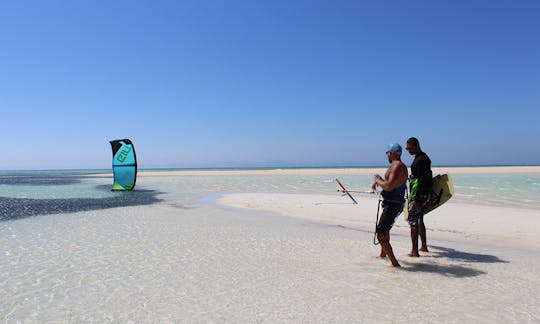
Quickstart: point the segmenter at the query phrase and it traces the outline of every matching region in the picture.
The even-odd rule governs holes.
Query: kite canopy
[[[114,178],[114,183],[112,189],[114,191],[134,190],[137,172],[137,165],[136,156],[133,144],[130,139],[122,139],[120,140],[116,140],[110,141],[111,144],[113,157],[112,162],[112,166]]]

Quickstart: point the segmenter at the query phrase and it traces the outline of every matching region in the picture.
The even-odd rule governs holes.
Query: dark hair
[[[419,145],[419,141],[418,139],[414,137],[410,137],[407,141],[407,143],[409,143],[415,145]]]

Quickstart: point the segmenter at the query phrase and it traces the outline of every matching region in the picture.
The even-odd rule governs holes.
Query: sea
[[[215,176],[214,171],[224,171],[224,169],[204,169],[196,175],[186,175],[171,177],[164,172],[163,176],[139,177],[136,190],[132,192],[111,192],[112,176],[106,175],[110,170],[58,170],[24,171],[0,171],[0,221],[46,214],[65,213],[128,206],[147,205],[172,199],[186,206],[193,206],[208,197],[222,194],[248,192],[285,193],[338,194],[335,179],[339,178],[350,190],[363,192],[369,190],[373,179],[372,175],[355,175],[331,174],[332,168],[327,168],[323,175],[266,175],[262,174],[238,175],[227,175],[225,171]],[[540,211],[540,173],[458,174],[452,174],[455,192],[450,202],[535,209]],[[149,170],[150,171],[192,171],[192,169]],[[250,171],[254,169],[233,169],[237,171]],[[140,170],[139,174],[144,176],[145,170]],[[210,171],[205,176],[204,171]]]
[[[406,257],[411,248],[408,235],[399,234],[398,225],[391,236],[394,251],[403,268],[397,271],[379,257],[380,247],[373,245],[373,231],[317,223],[261,212],[239,210],[217,204],[215,200],[225,194],[248,192],[338,195],[336,177],[352,191],[369,191],[373,176],[327,170],[318,174],[294,173],[275,175],[252,172],[240,175],[205,169],[178,175],[152,170],[152,176],[140,176],[133,192],[111,192],[112,176],[108,170],[0,171],[0,321],[7,323],[235,323],[269,322],[408,323],[415,321],[453,323],[539,323],[540,284],[537,252],[496,246],[474,244],[475,237],[468,237],[471,243],[429,240],[430,253],[416,260]],[[458,203],[513,207],[510,219],[519,215],[515,207],[540,210],[540,174],[454,174],[455,195],[447,204]]]

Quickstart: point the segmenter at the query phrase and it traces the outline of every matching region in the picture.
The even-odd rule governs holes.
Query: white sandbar
[[[540,214],[537,210],[486,206],[478,206],[462,204],[456,204],[451,201],[425,216],[429,237],[440,240],[449,240],[467,243],[493,244],[498,246],[509,247],[540,251]],[[317,195],[262,193],[240,193],[225,195],[219,199],[219,203],[233,207],[257,211],[264,211],[326,224],[339,225],[359,229],[372,231],[374,227],[378,205],[378,199],[374,194],[371,198],[367,193],[361,197],[356,196],[357,206],[347,196],[327,195]],[[407,235],[410,228],[401,215],[396,220],[395,227],[391,232]]]
[[[142,177],[149,176],[180,176],[184,175],[195,176],[224,175],[360,175],[380,173],[384,173],[387,168],[317,168],[295,169],[278,169],[255,169],[251,170],[247,169],[243,170],[228,169],[220,170],[191,170],[187,169],[183,170],[139,170],[138,176]],[[449,173],[454,174],[486,174],[509,173],[540,173],[540,166],[495,166],[493,167],[433,167],[433,174]],[[95,174],[91,176],[111,176],[111,173],[105,173],[103,174]]]

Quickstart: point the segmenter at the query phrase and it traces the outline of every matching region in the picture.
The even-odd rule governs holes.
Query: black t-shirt
[[[418,187],[417,191],[416,196],[425,196],[431,193],[432,181],[431,161],[427,154],[423,152],[419,152],[421,153],[416,154],[412,164],[411,165],[411,177],[418,179]]]

